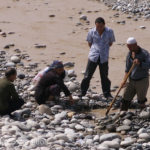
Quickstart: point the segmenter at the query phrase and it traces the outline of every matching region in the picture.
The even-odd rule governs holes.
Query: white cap
[[[127,40],[127,44],[136,44],[137,42],[135,38],[133,37],[129,37]]]

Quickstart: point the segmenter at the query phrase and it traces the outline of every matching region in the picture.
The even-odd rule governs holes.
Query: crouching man
[[[121,109],[123,111],[127,111],[130,105],[131,101],[137,93],[137,97],[139,105],[141,109],[145,107],[145,103],[146,103],[147,99],[146,97],[149,85],[149,78],[150,60],[150,56],[148,52],[139,46],[138,46],[135,38],[131,37],[127,39],[127,47],[129,48],[129,52],[126,59],[126,71],[124,72],[128,73],[133,63],[135,64],[135,66],[131,73],[129,78],[129,82],[124,92]],[[124,84],[123,82],[122,84]]]
[[[6,114],[10,115],[11,113],[12,112],[21,108],[21,107],[24,103],[24,101],[20,98],[19,97],[15,89],[13,82],[16,80],[17,72],[14,68],[10,68],[8,69],[7,69],[5,73],[5,77],[1,79],[0,80],[0,115],[8,115]]]
[[[36,87],[35,94],[35,98],[38,104],[44,104],[49,100],[55,100],[55,97],[59,97],[60,96],[60,92],[63,91],[67,97],[68,96],[69,96],[70,102],[73,103],[73,99],[71,94],[70,92],[64,83],[63,79],[65,78],[65,72],[64,67],[62,63],[63,62],[58,61],[54,61],[50,66],[50,68],[42,77]]]

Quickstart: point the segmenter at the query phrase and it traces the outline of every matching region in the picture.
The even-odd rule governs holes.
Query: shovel
[[[124,85],[122,84],[119,89],[116,95],[113,99],[109,107],[107,108],[106,115],[107,116],[109,112],[112,107],[113,104],[115,103],[116,99]],[[135,66],[135,64],[133,63],[129,71],[126,75],[124,80],[123,83],[127,83],[126,82],[130,74]]]

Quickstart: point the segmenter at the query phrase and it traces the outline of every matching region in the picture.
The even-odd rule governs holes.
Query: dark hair
[[[17,73],[16,69],[14,68],[8,68],[5,73],[5,77],[8,78],[13,75],[16,75]]]
[[[97,23],[103,23],[105,26],[105,21],[102,17],[98,17],[95,21],[95,25]]]

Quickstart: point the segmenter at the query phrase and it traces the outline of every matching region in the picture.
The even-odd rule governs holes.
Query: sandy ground
[[[119,85],[123,78],[124,74],[125,64],[125,60],[128,50],[125,45],[121,46],[120,43],[124,44],[129,36],[134,36],[137,40],[139,45],[144,48],[150,51],[149,45],[150,39],[150,30],[149,21],[143,21],[142,19],[137,22],[130,20],[126,18],[128,16],[121,14],[119,18],[114,18],[113,16],[116,12],[111,10],[105,6],[101,3],[96,1],[80,0],[19,0],[21,1],[13,0],[3,0],[0,4],[0,29],[7,33],[10,32],[15,32],[15,34],[9,35],[5,38],[0,36],[0,49],[2,50],[5,45],[13,42],[16,46],[6,51],[12,55],[14,49],[18,48],[31,56],[33,62],[39,62],[41,68],[45,66],[44,62],[49,63],[56,59],[62,60],[65,62],[75,62],[75,70],[78,76],[78,80],[81,81],[83,77],[81,71],[85,70],[89,49],[86,40],[85,41],[89,27],[94,27],[94,22],[97,17],[101,16],[105,18],[108,27],[110,27],[115,31],[116,41],[111,48],[110,52],[109,67],[110,65],[109,76],[112,82],[112,86]],[[100,80],[98,68],[97,69],[92,80],[91,85],[98,87],[94,90],[101,93],[101,86],[100,82],[95,82]],[[76,26],[76,23],[80,22],[79,18],[80,14],[79,15],[80,10],[84,14],[88,16],[88,20],[90,21],[90,25],[85,25],[85,22],[83,26]],[[45,44],[48,46],[44,49],[35,49],[33,45],[37,43],[41,44]],[[117,24],[116,21],[121,21],[126,19],[126,24],[124,25]],[[145,31],[138,27],[142,25],[146,26]],[[53,19],[48,16],[54,14],[56,15]],[[60,55],[60,52],[66,52],[66,55]],[[148,94],[149,102],[150,100],[150,89]],[[91,13],[86,12],[91,10]]]

